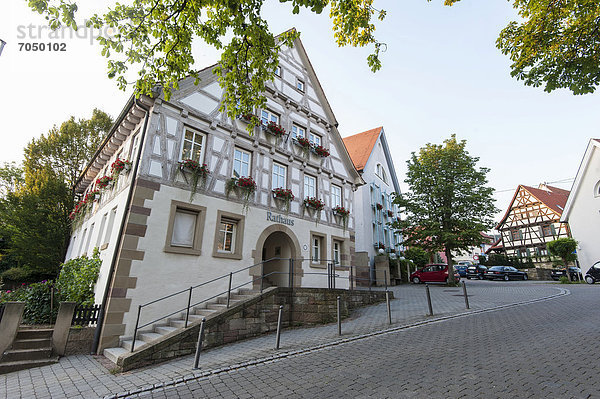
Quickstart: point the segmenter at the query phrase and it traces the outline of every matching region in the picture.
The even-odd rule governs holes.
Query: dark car
[[[467,266],[465,265],[455,265],[454,268],[458,273],[460,276],[461,277],[466,277],[467,271]]]
[[[488,270],[486,266],[480,265],[472,265],[467,268],[466,276],[467,280],[472,278],[482,280],[484,277],[485,272]]]
[[[448,278],[448,268],[447,264],[430,264],[416,271],[410,275],[410,279],[414,284],[429,282],[445,282]],[[455,271],[454,275],[456,280],[459,281],[461,276]]]
[[[585,277],[585,281],[589,284],[592,284],[596,282],[600,281],[600,261],[599,261],[592,265],[592,266],[587,272]]]
[[[569,273],[572,281],[583,279],[583,277],[579,268],[571,266],[571,267],[567,268],[569,269]],[[564,268],[562,269],[555,269],[551,271],[551,278],[556,281],[560,280],[561,277],[566,277],[566,272]]]
[[[498,279],[502,279],[508,281],[512,279],[517,279],[526,280],[529,278],[525,272],[517,270],[516,268],[509,266],[491,266],[484,274],[484,278],[491,280]]]

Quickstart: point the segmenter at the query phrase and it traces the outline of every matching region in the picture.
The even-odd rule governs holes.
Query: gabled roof
[[[590,139],[587,147],[578,170],[567,202],[564,208],[565,208],[561,218],[561,222],[568,222],[569,215],[572,208],[573,203],[579,191],[582,179],[586,172],[590,162],[594,149],[600,149],[600,139]]]
[[[570,191],[547,185],[542,185],[547,189],[528,187],[530,186],[519,185],[504,216],[503,217],[496,227],[497,230],[503,224],[510,213],[513,204],[520,190],[522,189],[527,191],[542,203],[555,212],[560,217],[562,214],[569,196],[569,192]]]
[[[491,251],[503,249],[503,246],[502,239],[500,238],[492,244],[492,246],[484,253],[489,254]]]
[[[343,138],[344,143],[353,162],[355,167],[359,172],[364,169],[380,134],[383,126],[381,126],[367,131]]]

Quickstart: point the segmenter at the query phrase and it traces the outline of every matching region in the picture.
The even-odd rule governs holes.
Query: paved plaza
[[[396,397],[592,397],[599,392],[596,364],[600,350],[585,344],[584,337],[597,335],[598,321],[589,315],[598,310],[600,287],[581,285],[568,286],[534,282],[507,282],[469,281],[468,286],[470,310],[466,310],[461,288],[431,286],[434,317],[429,317],[423,285],[391,287],[396,298],[392,302],[392,326],[388,324],[385,303],[360,309],[342,323],[343,337],[337,336],[337,325],[290,329],[282,333],[280,350],[275,350],[273,334],[205,351],[201,356],[201,370],[192,370],[193,356],[188,356],[158,365],[113,376],[101,363],[102,357],[70,356],[53,365],[0,376],[0,397],[79,398],[127,396],[166,397]]]

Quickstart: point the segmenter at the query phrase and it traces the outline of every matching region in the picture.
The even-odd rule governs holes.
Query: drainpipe
[[[136,98],[134,100],[134,104],[145,111],[144,125],[138,148],[134,170],[132,172],[132,181],[130,186],[123,216],[120,226],[118,237],[118,244],[115,249],[112,259],[106,286],[105,288],[94,336],[94,339],[91,354],[97,354],[100,339],[103,328],[103,323],[105,315],[107,302],[112,283],[112,280],[119,252],[119,250],[123,244],[123,233],[131,204],[135,182],[139,165],[146,134],[148,127],[150,108],[145,106]]]

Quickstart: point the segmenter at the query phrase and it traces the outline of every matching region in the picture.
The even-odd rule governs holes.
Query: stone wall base
[[[323,324],[335,321],[336,315],[336,297],[341,296],[341,317],[346,318],[354,308],[385,301],[385,293],[381,291],[336,290],[312,288],[295,288],[271,287],[262,294],[238,304],[226,311],[206,318],[203,349],[215,347],[276,330],[279,306],[284,305],[282,327]],[[133,352],[118,358],[117,367],[121,372],[159,362],[180,356],[194,353],[199,333],[200,321],[195,321],[187,329],[175,331]]]

